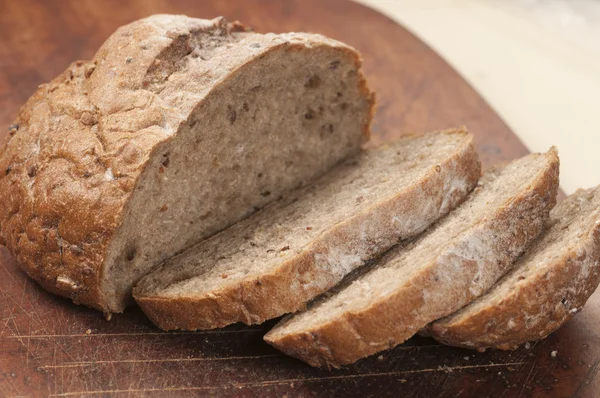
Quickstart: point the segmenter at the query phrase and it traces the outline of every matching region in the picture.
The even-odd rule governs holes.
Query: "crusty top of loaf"
[[[41,85],[20,111],[0,152],[0,243],[6,244],[21,266],[47,289],[82,303],[104,310],[102,294],[98,287],[106,251],[111,238],[121,222],[123,209],[141,172],[159,144],[171,139],[202,99],[234,70],[260,54],[285,43],[294,43],[308,47],[323,43],[344,48],[348,47],[317,34],[260,35],[248,32],[238,23],[228,23],[222,18],[204,20],[172,15],[156,15],[132,23],[117,30],[103,45],[91,61],[77,61],[50,83]],[[221,52],[250,37],[259,44],[239,46],[235,51]],[[195,61],[194,70],[186,68]],[[195,60],[205,61],[201,67]]]

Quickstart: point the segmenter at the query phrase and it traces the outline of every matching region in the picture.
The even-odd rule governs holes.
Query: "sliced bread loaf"
[[[556,200],[559,162],[556,151],[552,149],[547,154],[533,154],[512,162],[505,167],[486,173],[482,178],[478,187],[461,206],[415,241],[394,248],[374,264],[368,272],[344,282],[330,293],[315,301],[308,310],[283,320],[265,335],[265,340],[279,349],[314,366],[337,367],[400,344],[430,322],[455,311],[483,293],[506,272],[525,246],[541,232],[545,221]]]
[[[557,205],[551,213],[548,228],[527,250],[519,259],[512,270],[497,283],[490,291],[459,311],[430,325],[427,332],[436,339],[446,344],[481,349],[492,347],[503,349],[514,349],[526,342],[542,339],[557,329],[579,311],[600,283],[600,187],[587,190],[579,190]]]
[[[264,35],[246,31],[239,23],[228,23],[222,18],[206,20],[170,15],[155,15],[120,28],[105,42],[91,61],[77,61],[49,84],[42,85],[20,111],[0,152],[0,236],[20,266],[46,289],[109,313],[122,311],[130,299],[132,285],[158,263],[230,225],[279,197],[282,193],[307,183],[351,155],[356,155],[368,137],[373,101],[361,70],[361,59],[354,49],[320,35],[297,33]]]
[[[339,166],[312,185],[289,194],[283,199],[163,264],[160,268],[142,279],[134,290],[134,297],[144,311],[155,324],[164,329],[210,329],[238,322],[253,324],[304,308],[306,302],[337,284],[344,276],[368,260],[402,240],[416,235],[463,200],[476,184],[480,174],[480,167],[470,134],[461,129],[403,138],[394,144],[367,151]]]

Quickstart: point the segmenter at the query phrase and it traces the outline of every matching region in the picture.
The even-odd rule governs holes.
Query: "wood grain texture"
[[[131,309],[107,322],[97,313],[46,293],[19,271],[6,249],[0,246],[0,396],[259,396],[406,396],[417,397],[444,396],[568,396],[593,397],[600,396],[600,295],[595,294],[580,315],[546,340],[514,352],[476,352],[441,346],[429,339],[415,338],[395,349],[334,372],[313,369],[296,360],[285,357],[263,342],[261,337],[273,322],[255,327],[234,326],[215,331],[191,333],[164,333],[153,327],[138,309]],[[0,140],[21,106],[40,84],[49,81],[75,59],[88,59],[118,26],[154,13],[181,13],[196,17],[210,18],[220,15],[252,25],[258,32],[313,31],[347,42],[362,52],[371,88],[377,92],[379,108],[374,127],[374,142],[382,142],[411,131],[423,131],[464,124],[475,134],[485,165],[507,160],[526,154],[526,149],[482,99],[431,50],[394,22],[367,8],[344,0],[180,0],[84,1],[0,0]],[[557,350],[556,359],[549,354]]]

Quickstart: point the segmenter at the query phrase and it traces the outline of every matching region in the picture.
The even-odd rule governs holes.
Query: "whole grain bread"
[[[345,275],[401,240],[415,236],[462,201],[475,186],[480,175],[480,166],[471,135],[462,129],[404,137],[395,143],[365,152],[339,166],[310,186],[302,188],[178,256],[168,260],[158,269],[142,279],[134,290],[134,297],[151,320],[162,329],[210,329],[238,322],[253,324],[304,308],[305,303],[337,284]]]
[[[586,190],[579,190],[557,205],[551,212],[548,228],[527,250],[519,259],[512,270],[506,275],[487,293],[455,313],[430,325],[427,331],[429,335],[446,344],[482,350],[489,347],[504,349],[516,349],[519,345],[544,338],[570,319],[581,309],[600,282],[600,187]]]
[[[369,270],[349,279],[310,305],[308,310],[283,320],[265,335],[265,340],[287,354],[298,358],[314,366],[337,367],[400,344],[432,321],[456,311],[489,289],[510,267],[528,243],[540,233],[550,210],[555,204],[558,185],[559,160],[555,148],[544,154],[532,154],[485,174],[476,189],[462,205],[416,240],[392,249]]]
[[[349,156],[357,154],[368,137],[374,99],[366,85],[359,55],[351,47],[320,35],[298,33],[258,35],[222,18],[206,20],[170,15],[155,15],[120,28],[105,42],[91,61],[77,61],[50,83],[42,85],[21,109],[0,152],[0,239],[15,256],[18,264],[47,290],[109,313],[122,311],[131,298],[131,286],[156,264],[226,227],[279,197],[282,193],[307,183]]]

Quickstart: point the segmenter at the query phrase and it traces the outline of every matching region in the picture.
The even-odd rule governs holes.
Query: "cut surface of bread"
[[[155,15],[120,28],[105,42],[91,61],[77,61],[51,83],[41,86],[21,110],[0,153],[0,238],[14,255],[19,265],[46,289],[108,313],[122,311],[131,298],[131,286],[155,265],[256,211],[285,192],[308,183],[348,157],[357,154],[368,137],[374,97],[366,86],[359,55],[350,47],[320,35],[297,33],[264,35],[246,31],[239,23],[228,23],[222,18],[204,20],[172,15]]]
[[[487,293],[454,314],[435,322],[428,327],[427,333],[443,343],[462,347],[484,349],[490,347],[505,349],[516,349],[519,345],[544,338],[574,316],[583,306],[600,282],[600,187],[586,190],[579,190],[557,205],[551,212],[547,230],[535,241],[519,259],[512,270],[506,275]]]
[[[367,272],[343,282],[332,291],[311,304],[308,310],[283,320],[265,335],[265,340],[277,348],[314,366],[337,367],[400,344],[430,322],[455,311],[483,293],[506,272],[528,243],[540,233],[550,210],[555,204],[558,185],[558,156],[553,148],[547,154],[532,154],[484,174],[478,186],[465,202],[422,236],[409,243],[395,247],[374,263]]]
[[[394,143],[366,151],[342,164],[311,185],[298,190],[222,232],[169,260],[141,280],[134,290],[134,298],[152,321],[162,329],[210,329],[238,322],[253,324],[304,308],[306,302],[332,287],[351,271],[403,239],[415,236],[462,201],[475,186],[480,175],[480,166],[470,134],[460,129],[405,137]]]

